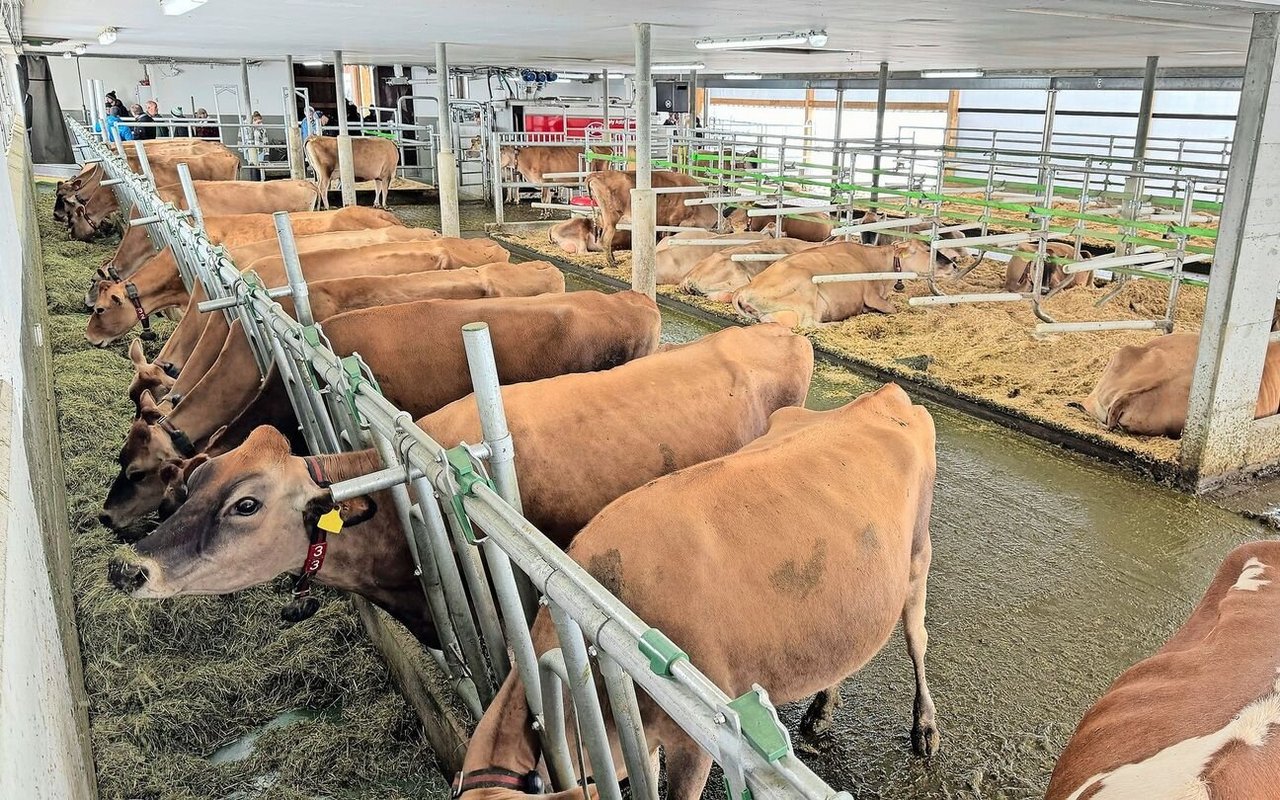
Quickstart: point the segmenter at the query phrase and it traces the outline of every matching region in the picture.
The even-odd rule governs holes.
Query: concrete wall
[[[163,111],[168,112],[179,106],[187,113],[204,106],[212,115],[220,102],[223,114],[232,115],[236,112],[240,81],[239,65],[181,64],[143,64],[131,59],[96,58],[84,57],[79,59],[79,74],[76,59],[49,58],[49,62],[60,104],[65,110],[79,110],[85,102],[83,96],[87,93],[80,80],[102,79],[107,91],[116,91],[118,97],[127,104],[156,99]],[[284,62],[264,62],[249,68],[250,92],[254,108],[267,116],[278,117],[284,114],[283,87],[288,83]],[[216,92],[215,87],[230,87],[232,91]]]
[[[7,145],[7,168],[0,176],[0,267],[5,285],[15,289],[0,296],[0,797],[28,800],[81,800],[97,796],[88,739],[81,664],[71,599],[69,542],[60,455],[57,442],[47,347],[40,337],[39,324],[45,313],[39,242],[35,226],[31,169],[19,109],[12,128],[18,132]],[[4,80],[13,80],[12,61],[5,60]]]

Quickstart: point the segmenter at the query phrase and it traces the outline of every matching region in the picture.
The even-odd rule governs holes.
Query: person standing
[[[155,122],[154,116],[149,113],[141,104],[134,104],[131,109],[133,117],[134,123],[144,123],[140,126],[133,126],[134,139],[139,140],[149,140],[157,138],[157,129],[148,125]],[[149,102],[147,106],[154,106],[154,102]]]

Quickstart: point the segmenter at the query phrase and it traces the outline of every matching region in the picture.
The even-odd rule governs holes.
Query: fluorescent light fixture
[[[758,73],[728,73],[721,76],[727,80],[743,81],[754,80],[759,80],[763,77]]]
[[[794,32],[792,33],[771,34],[755,37],[748,37],[717,39],[707,38],[695,41],[695,48],[708,50],[721,49],[749,49],[779,46],[791,46],[808,44],[812,32]]]
[[[1192,30],[1216,30],[1248,33],[1251,29],[1246,26],[1227,25],[1200,21],[1190,21],[1127,15],[1038,8],[1008,8],[1006,12],[1113,22],[1150,25]]]
[[[73,49],[74,55],[84,55],[87,51],[87,46],[84,44],[77,44]]]
[[[75,55],[72,50],[68,50],[63,52],[63,57],[66,59],[72,59]]]
[[[107,27],[102,30],[98,36],[98,40],[101,45],[110,45],[117,41],[117,36],[118,30],[114,27]]]
[[[650,67],[652,72],[670,73],[677,72],[685,72],[705,69],[705,64],[701,63],[694,63],[690,64],[654,64]]]
[[[322,66],[324,62],[321,60],[305,60],[301,62],[303,66],[311,67]]]
[[[566,83],[574,81],[584,81],[591,80],[593,75],[585,73],[557,73],[557,83]]]
[[[1183,54],[1197,56],[1217,56],[1240,55],[1244,52],[1240,50],[1203,50],[1199,51],[1183,51]]]
[[[164,15],[173,16],[182,15],[198,8],[205,4],[208,0],[159,0],[160,7]]]
[[[956,70],[923,70],[920,74],[922,78],[972,78],[981,77],[985,74],[983,70],[979,69],[958,69]]]

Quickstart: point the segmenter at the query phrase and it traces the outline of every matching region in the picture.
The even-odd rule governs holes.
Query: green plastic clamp
[[[366,379],[362,371],[359,358],[353,355],[341,358],[341,364],[345,375],[346,383],[345,401],[350,412],[357,422],[362,422],[355,400],[359,387]]]
[[[766,705],[764,701],[767,696],[758,686],[730,702],[727,705],[738,714],[741,732],[756,751],[769,762],[774,762],[791,752],[791,747],[785,729],[781,724],[776,711],[771,705]]]
[[[466,540],[471,544],[478,544],[480,540],[476,537],[475,532],[463,505],[463,497],[474,494],[474,489],[477,484],[483,484],[496,491],[494,484],[488,477],[476,471],[474,463],[465,445],[461,444],[445,451],[446,459],[457,487],[457,492],[450,497],[450,503],[455,516],[462,528]]]
[[[745,787],[740,798],[735,798],[727,781],[725,781],[724,786],[725,796],[726,800],[753,800],[753,794],[749,786]]]
[[[640,638],[638,648],[644,656],[649,659],[651,670],[657,675],[668,678],[672,676],[672,667],[676,661],[681,660],[689,661],[687,654],[682,650],[663,633],[656,628],[649,628]]]

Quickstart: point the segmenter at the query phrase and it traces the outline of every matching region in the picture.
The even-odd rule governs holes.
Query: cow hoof
[[[913,727],[912,734],[912,750],[917,757],[930,758],[938,752],[940,747],[940,732],[935,723],[918,724]]]
[[[820,738],[829,732],[832,726],[832,720],[830,716],[822,713],[815,713],[812,707],[802,720],[800,728],[801,734],[806,737],[813,738]]]

